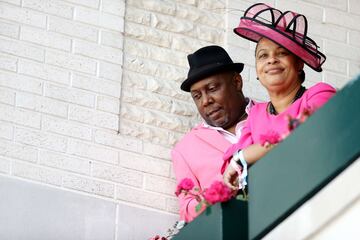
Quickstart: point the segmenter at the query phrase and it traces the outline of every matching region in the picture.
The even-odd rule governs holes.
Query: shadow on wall
[[[116,231],[116,219],[117,203],[62,190],[52,188],[42,185],[23,181],[6,177],[0,176],[0,239],[23,240],[46,240],[50,239],[55,240],[116,240],[120,239],[133,240],[140,240],[147,239],[156,234],[160,234],[164,232],[177,220],[177,216],[129,206],[122,204],[118,204],[118,228]]]

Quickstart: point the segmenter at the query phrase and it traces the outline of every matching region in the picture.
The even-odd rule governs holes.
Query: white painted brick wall
[[[0,0],[0,173],[117,201],[153,208],[163,212],[178,213],[177,199],[173,194],[175,182],[170,159],[170,150],[180,137],[199,121],[197,111],[189,95],[178,88],[186,76],[188,69],[186,55],[201,47],[213,44],[223,45],[235,60],[247,64],[242,74],[245,94],[259,100],[267,99],[267,93],[256,79],[254,64],[254,44],[233,34],[232,29],[237,26],[242,12],[255,1],[245,0],[228,1],[216,0],[165,0]],[[356,0],[342,1],[292,0],[264,1],[283,9],[294,9],[306,15],[310,21],[309,33],[320,45],[327,58],[322,74],[306,69],[307,86],[319,81],[328,82],[339,88],[360,72],[360,2]]]

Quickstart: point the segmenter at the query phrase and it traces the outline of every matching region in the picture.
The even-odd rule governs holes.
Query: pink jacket
[[[222,158],[224,153],[231,145],[220,133],[215,130],[205,128],[201,123],[198,126],[194,128],[180,140],[171,152],[172,156],[174,170],[178,183],[185,178],[191,178],[195,185],[201,189],[208,188],[215,180],[222,180],[222,175],[220,171],[223,162]],[[179,197],[180,213],[180,219],[189,222],[201,213],[195,211],[195,207],[198,203],[195,198],[189,195],[185,196],[181,195]]]
[[[272,132],[277,132],[280,136],[288,132],[287,116],[290,116],[294,118],[299,116],[305,109],[311,110],[313,112],[317,110],[327,102],[336,93],[336,89],[325,83],[318,83],[306,90],[302,97],[297,100],[283,112],[277,115],[272,115],[268,113],[267,108],[268,103],[263,103],[255,105],[251,110],[244,127],[239,142],[231,146],[224,155],[224,160],[230,159],[234,152],[247,147],[248,146],[255,143],[259,143],[262,135],[266,135]]]

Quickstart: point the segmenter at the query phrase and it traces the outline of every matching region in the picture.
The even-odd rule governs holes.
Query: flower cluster
[[[312,113],[313,112],[311,109],[305,108],[297,117],[293,117],[289,115],[286,116],[287,124],[287,132],[284,133],[286,134],[280,135],[276,132],[271,130],[267,134],[261,135],[260,136],[260,144],[265,147],[270,147],[280,142],[286,138],[290,133],[300,125],[305,122]]]
[[[231,189],[226,186],[222,181],[216,181],[211,184],[209,188],[202,190],[194,186],[194,184],[192,180],[188,178],[184,178],[177,187],[175,194],[178,196],[183,193],[183,194],[187,195],[189,194],[195,197],[198,202],[196,209],[197,212],[202,209],[204,205],[207,207],[216,203],[220,202],[224,202],[230,200],[233,195]]]

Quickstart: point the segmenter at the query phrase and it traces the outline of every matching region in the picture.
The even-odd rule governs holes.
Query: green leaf
[[[197,212],[199,212],[201,210],[202,206],[202,202],[200,202],[196,205],[195,210]]]

